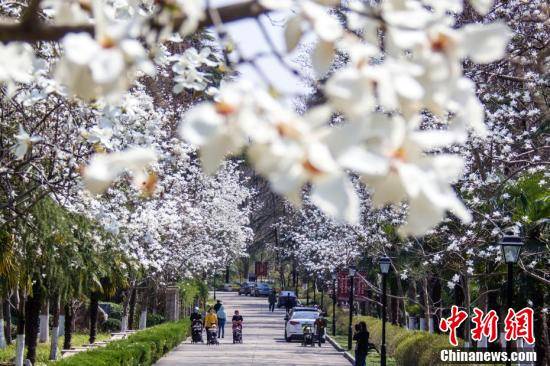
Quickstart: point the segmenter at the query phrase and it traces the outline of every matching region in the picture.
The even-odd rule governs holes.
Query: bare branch
[[[30,19],[24,14],[22,23],[6,24],[0,24],[0,42],[21,41],[31,42],[48,41],[58,41],[64,37],[67,33],[85,33],[94,34],[94,26],[90,24],[74,25],[69,26],[55,25],[50,25],[36,22],[30,29],[25,23],[25,19]],[[246,1],[246,2],[224,6],[216,9],[222,22],[226,23],[236,21],[243,19],[256,17],[268,11],[269,10],[260,5],[255,1]],[[199,27],[202,28],[213,26],[214,22],[208,11],[205,19],[199,23]],[[178,29],[185,20],[184,16],[175,20],[174,25],[174,29]],[[33,3],[39,5],[40,0],[33,0],[29,6],[28,17],[34,16],[30,10]]]

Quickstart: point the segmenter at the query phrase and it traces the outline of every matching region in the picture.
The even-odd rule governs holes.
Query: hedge
[[[80,353],[54,363],[60,366],[150,366],[170,350],[174,348],[187,337],[190,330],[189,321],[185,320],[183,321],[166,323],[143,330],[136,333],[123,340],[110,342],[107,346]]]
[[[394,358],[398,366],[431,366],[441,364],[440,357],[440,350],[443,348],[451,348],[447,334],[433,334],[423,331],[412,331],[402,327],[386,323],[386,347],[388,355]],[[379,351],[382,341],[382,336],[381,332],[382,324],[381,320],[373,317],[363,316],[356,316],[354,319],[354,324],[364,320],[368,327],[370,335],[370,342],[375,344]],[[459,346],[462,346],[462,341],[459,339]]]

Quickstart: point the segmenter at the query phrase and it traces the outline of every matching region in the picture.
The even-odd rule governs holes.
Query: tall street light
[[[521,249],[524,243],[520,237],[511,233],[506,233],[501,240],[500,243],[504,259],[507,264],[507,305],[509,309],[512,308],[513,288],[513,265],[518,261]],[[511,356],[511,340],[506,342],[506,350],[508,357],[507,366],[511,366],[510,354]]]
[[[337,297],[336,290],[336,286],[337,274],[335,271],[332,275],[333,284],[332,295],[332,335],[335,336],[336,334],[336,325],[335,321],[336,321],[335,317],[336,317],[335,313],[336,305],[336,295]]]
[[[389,273],[391,262],[390,258],[386,256],[382,256],[379,260],[381,275],[382,273],[382,290],[383,294],[382,299],[382,333],[381,356],[381,366],[386,366],[386,314],[387,292],[387,288],[386,281],[388,272]]]
[[[349,316],[348,339],[348,350],[352,350],[352,329],[353,313],[354,291],[354,278],[356,273],[356,269],[354,265],[350,265],[348,271],[350,283],[349,304]]]

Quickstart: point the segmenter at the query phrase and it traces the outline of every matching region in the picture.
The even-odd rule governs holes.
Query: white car
[[[314,331],[314,325],[315,320],[319,317],[319,313],[315,311],[293,311],[290,318],[286,319],[285,332],[285,339],[288,343],[294,339],[299,339],[303,337],[303,326],[309,323]]]

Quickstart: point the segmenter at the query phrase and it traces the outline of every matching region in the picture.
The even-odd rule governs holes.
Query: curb
[[[338,351],[342,353],[343,357],[347,359],[352,365],[355,365],[355,360],[353,356],[346,350],[343,348],[334,340],[327,334],[325,334],[325,337],[332,346]]]

